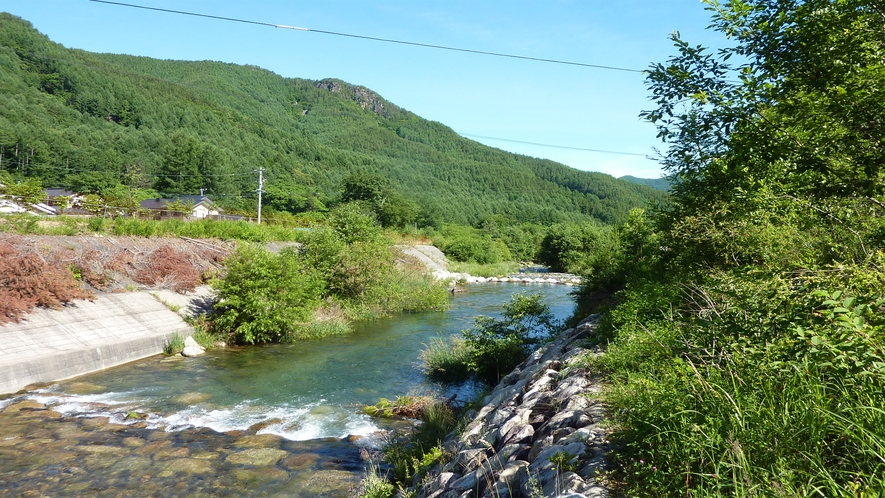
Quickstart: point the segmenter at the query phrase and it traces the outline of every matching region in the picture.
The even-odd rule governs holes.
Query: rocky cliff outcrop
[[[349,84],[336,79],[324,79],[316,82],[315,87],[319,89],[323,89],[333,93],[340,93],[358,104],[363,110],[369,110],[382,117],[387,118],[400,111],[400,108],[384,99],[379,95],[366,87]]]
[[[592,372],[576,366],[573,360],[588,354],[603,354],[597,349],[586,346],[597,325],[597,316],[591,316],[576,327],[563,332],[557,339],[535,352],[502,381],[483,401],[483,409],[466,415],[469,423],[463,431],[450,437],[442,446],[454,457],[433,469],[418,492],[419,498],[513,497],[533,496],[608,497],[608,490],[597,480],[606,465],[607,431],[601,424],[605,408],[598,397],[599,386]]]

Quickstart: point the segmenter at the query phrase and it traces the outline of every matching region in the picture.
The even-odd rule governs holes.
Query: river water
[[[223,348],[195,358],[157,356],[52,385],[0,402],[0,429],[0,496],[27,494],[115,496],[133,492],[156,496],[217,495],[346,496],[364,474],[365,456],[380,444],[390,423],[365,416],[359,406],[402,395],[435,392],[463,400],[471,395],[471,387],[445,388],[428,382],[420,369],[419,353],[434,337],[451,335],[471,326],[475,315],[496,316],[513,292],[540,292],[558,319],[570,316],[574,308],[568,285],[471,284],[466,293],[453,295],[448,312],[406,314],[356,325],[350,334],[293,344]]]

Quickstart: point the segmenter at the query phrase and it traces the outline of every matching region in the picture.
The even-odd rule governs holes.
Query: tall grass
[[[40,217],[27,214],[18,214],[0,217],[0,231],[24,234],[45,235],[62,235],[71,236],[91,233],[110,234],[119,236],[160,237],[180,236],[192,238],[217,238],[227,240],[239,240],[252,242],[297,241],[303,237],[303,231],[280,225],[258,224],[242,221],[203,219],[186,221],[178,219],[160,220],[152,220],[127,217],[120,217],[112,219],[95,216],[89,217],[69,216]]]
[[[437,400],[425,408],[421,417],[421,424],[411,433],[396,433],[390,436],[384,445],[382,451],[385,459],[392,467],[394,479],[398,482],[403,483],[417,482],[425,475],[428,469],[445,457],[441,444],[446,435],[456,428],[458,419],[453,409],[442,401]]]
[[[425,349],[419,354],[424,369],[429,377],[434,381],[452,383],[467,381],[473,375],[469,367],[472,356],[472,351],[462,336],[451,336],[447,338],[439,337],[432,339]]]
[[[885,371],[876,365],[883,364],[880,318],[862,306],[842,306],[854,298],[825,301],[822,307],[813,305],[817,293],[798,285],[793,293],[764,301],[757,299],[759,287],[731,278],[728,289],[729,308],[711,293],[704,321],[694,319],[685,311],[663,319],[641,312],[637,304],[650,297],[636,292],[613,314],[617,332],[605,356],[589,361],[593,367],[607,371],[612,384],[606,395],[618,430],[613,437],[623,450],[614,456],[620,466],[620,478],[626,494],[645,496],[676,496],[688,492],[693,496],[878,496],[885,492]],[[746,292],[751,300],[738,302],[736,296]],[[801,319],[806,320],[804,328],[794,324]],[[879,283],[869,284],[875,293]]]
[[[185,346],[184,342],[184,338],[181,334],[176,332],[171,335],[168,339],[164,347],[163,353],[168,356],[174,355],[179,353],[183,350]]]

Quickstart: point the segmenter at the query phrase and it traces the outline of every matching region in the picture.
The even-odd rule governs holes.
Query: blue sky
[[[132,54],[164,59],[213,60],[261,66],[283,76],[316,79],[332,77],[368,87],[394,103],[425,118],[441,122],[469,138],[505,150],[558,161],[578,169],[652,178],[662,175],[658,163],[643,157],[600,153],[530,145],[478,137],[494,137],[527,142],[653,155],[653,148],[659,146],[654,127],[638,118],[639,111],[651,108],[643,74],[476,55],[141,10],[80,0],[0,0],[0,9],[26,19],[55,42],[89,51]],[[691,43],[720,47],[724,42],[718,34],[705,29],[711,17],[699,0],[632,1],[574,0],[348,0],[299,1],[285,0],[120,0],[127,3],[338,32],[542,58],[641,69],[675,53],[667,36],[677,30]]]

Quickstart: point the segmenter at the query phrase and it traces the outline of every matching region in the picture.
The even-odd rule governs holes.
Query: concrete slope
[[[190,334],[192,330],[177,313],[173,312],[147,292],[100,295],[94,302],[80,301],[59,310],[40,309],[28,315],[26,320],[20,323],[0,326],[0,393],[15,392],[32,383],[49,382],[84,374],[161,353],[166,342],[173,333]]]
[[[399,248],[406,254],[416,258],[426,265],[428,270],[433,273],[437,273],[446,272],[448,261],[444,254],[436,247],[428,245],[400,245]]]

